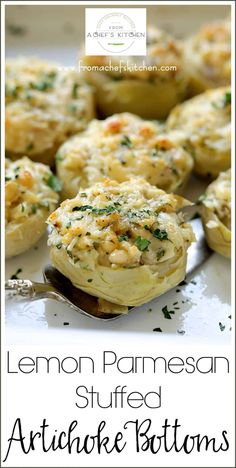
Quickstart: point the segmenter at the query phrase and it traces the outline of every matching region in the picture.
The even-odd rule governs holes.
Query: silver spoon
[[[54,299],[67,305],[86,316],[101,320],[112,320],[124,314],[111,314],[99,312],[98,302],[97,298],[86,293],[73,286],[69,280],[51,265],[47,265],[44,269],[43,274],[45,283],[39,283],[28,280],[21,279],[15,280],[7,280],[5,283],[6,298],[10,299],[15,298],[33,301],[47,298]],[[196,242],[191,245],[188,251],[188,257],[186,275],[190,275],[195,269],[205,262],[207,258],[212,254],[206,243],[201,221],[199,217],[191,221],[192,226],[196,237]],[[129,307],[130,310],[135,307]]]

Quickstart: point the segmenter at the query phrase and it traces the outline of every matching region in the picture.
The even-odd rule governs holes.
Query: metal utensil
[[[103,313],[99,311],[98,300],[97,298],[86,293],[73,286],[71,282],[51,265],[47,265],[43,272],[45,283],[39,283],[21,279],[15,280],[6,280],[5,285],[6,297],[11,299],[14,298],[30,301],[38,300],[46,298],[54,299],[69,306],[82,314],[100,320],[113,320],[124,314],[113,314]],[[186,274],[189,275],[207,259],[212,254],[206,243],[202,226],[201,220],[198,218],[190,221],[196,236],[196,242],[191,245],[188,251],[188,257]],[[135,307],[129,307],[130,310]]]

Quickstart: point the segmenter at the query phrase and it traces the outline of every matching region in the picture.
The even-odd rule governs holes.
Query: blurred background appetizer
[[[60,183],[52,173],[48,166],[38,163],[33,162],[28,157],[24,157],[16,161],[12,161],[6,158],[5,181],[5,245],[6,257],[11,257],[19,254],[27,250],[35,244],[46,231],[46,226],[45,222],[49,214],[56,208],[59,198],[58,193],[60,189]]]
[[[225,172],[222,172],[216,180],[209,185],[204,196],[202,197],[201,204],[201,215],[206,237],[207,243],[213,250],[226,257],[230,257],[231,253],[231,169]]]
[[[51,250],[50,255],[53,265],[77,287],[92,295],[120,305],[141,305],[162,294],[172,288],[184,279],[186,271],[187,250],[194,238],[191,226],[184,222],[183,216],[177,213],[180,208],[189,204],[188,201],[177,195],[167,193],[151,185],[143,179],[136,178],[120,184],[109,179],[104,180],[85,190],[80,190],[74,199],[64,201],[57,210],[50,215],[48,220],[51,230],[48,241]]]
[[[186,39],[184,45],[184,54],[185,66],[190,78],[190,92],[192,95],[200,93],[210,88],[223,87],[221,86],[231,85],[231,40],[230,19],[223,20],[209,23],[201,27],[197,33],[191,37]]]
[[[88,121],[94,117],[94,111],[93,94],[90,87],[82,81],[78,73],[67,68],[56,64],[30,57],[31,58],[14,58],[6,60],[6,114],[5,121],[6,129],[5,144],[8,157],[15,159],[25,155],[36,161],[42,162],[50,165],[54,164],[54,156],[58,146],[70,136],[84,129]]]
[[[174,130],[166,133],[161,125],[156,122],[146,121],[134,115],[127,113],[114,115],[104,120],[93,120],[88,126],[87,130],[71,138],[59,148],[56,158],[57,175],[62,183],[62,199],[75,197],[79,188],[87,187],[103,179],[104,176],[120,182],[128,180],[134,176],[141,176],[150,183],[168,192],[181,191],[193,168],[193,159],[185,146],[185,135],[182,131]]]
[[[147,34],[147,55],[138,57],[129,56],[125,57],[103,56],[83,56],[82,63],[88,67],[94,66],[103,67],[107,66],[111,63],[113,67],[118,66],[121,62],[123,67],[121,71],[107,70],[109,71],[99,71],[87,69],[84,73],[86,80],[94,86],[96,90],[96,102],[101,116],[106,117],[115,113],[126,112],[130,112],[138,115],[144,118],[157,119],[165,119],[170,111],[175,105],[184,100],[188,93],[188,78],[183,65],[183,56],[182,45],[173,37],[161,29],[149,28]],[[139,67],[145,67],[145,69],[139,69]]]
[[[229,87],[224,87],[207,91],[188,100],[171,111],[167,121],[167,130],[178,129],[186,132],[186,146],[193,156],[194,160],[194,169],[197,174],[215,179],[220,172],[231,168],[231,91]]]

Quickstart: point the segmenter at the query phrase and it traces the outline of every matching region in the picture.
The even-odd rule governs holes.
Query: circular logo
[[[132,19],[128,16],[122,13],[116,12],[105,15],[100,19],[97,25],[96,31],[99,45],[107,52],[118,53],[116,54],[122,53],[130,48],[134,42],[135,38],[135,24]]]

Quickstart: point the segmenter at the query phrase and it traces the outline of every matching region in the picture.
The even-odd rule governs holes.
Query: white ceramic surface
[[[163,340],[163,335],[174,340],[183,342],[192,337],[200,341],[205,340],[215,343],[228,343],[231,335],[230,282],[230,262],[214,253],[209,260],[188,280],[188,284],[175,289],[146,305],[112,322],[100,322],[83,316],[58,303],[49,300],[29,303],[6,303],[6,334],[7,342],[31,342],[36,331],[41,338],[48,333],[52,336],[60,329],[63,333],[63,343],[70,342],[71,336],[80,331],[115,332],[118,340],[120,333],[127,334],[127,339],[130,333],[155,334]],[[74,65],[83,34],[83,7],[57,6],[6,6],[6,56],[27,55],[35,55],[59,61],[67,65]],[[173,30],[178,34],[185,34],[195,29],[205,20],[227,16],[230,7],[214,6],[151,7],[148,15],[154,22]],[[38,281],[42,280],[42,268],[48,261],[48,250],[45,236],[38,245],[22,255],[6,262],[6,279],[15,273],[18,268],[23,269],[18,278],[28,278]],[[204,186],[194,178],[188,187],[187,196],[194,200],[198,194],[204,191]],[[171,319],[165,319],[162,309],[165,305],[174,312]],[[162,332],[152,331],[156,328],[160,328]]]

